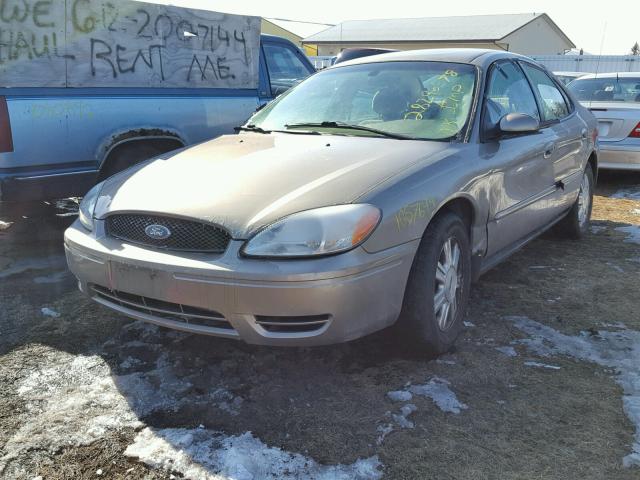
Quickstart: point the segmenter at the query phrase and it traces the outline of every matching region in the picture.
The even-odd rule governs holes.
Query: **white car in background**
[[[566,87],[575,95],[577,99],[595,115],[598,120],[599,140],[600,147],[599,164],[599,169],[632,170],[640,171],[640,72],[627,72],[623,73],[590,74],[575,80]]]
[[[574,80],[581,77],[590,74],[587,72],[581,72],[561,71],[553,72],[554,75],[562,84],[567,85]]]

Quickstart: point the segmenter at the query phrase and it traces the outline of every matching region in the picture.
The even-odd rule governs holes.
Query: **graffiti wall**
[[[163,87],[186,88],[257,88],[260,33],[260,18],[122,0],[0,0],[0,87]]]

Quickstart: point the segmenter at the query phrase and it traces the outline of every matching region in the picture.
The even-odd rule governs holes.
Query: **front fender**
[[[364,200],[381,208],[383,212],[383,218],[377,229],[365,243],[364,248],[370,252],[376,252],[417,239],[422,238],[427,227],[436,214],[456,199],[462,199],[470,204],[472,211],[472,222],[471,229],[474,254],[479,251],[484,252],[486,245],[486,211],[473,193],[473,182],[468,179],[469,159],[456,154],[409,174],[380,190],[375,194]]]

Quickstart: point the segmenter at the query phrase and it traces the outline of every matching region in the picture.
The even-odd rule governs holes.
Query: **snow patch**
[[[604,327],[611,328],[625,329],[627,328],[626,325],[620,322],[616,322],[618,323],[604,323],[600,324]]]
[[[456,362],[452,360],[437,359],[436,362],[437,364],[450,365],[456,365]]]
[[[0,231],[8,230],[13,224],[12,222],[1,221],[0,219]]]
[[[66,268],[66,260],[64,255],[55,255],[53,256],[38,258],[30,258],[16,261],[0,272],[0,279],[32,270],[40,270]]]
[[[594,337],[585,331],[577,336],[565,335],[549,327],[524,317],[517,317],[506,317],[519,329],[531,337],[519,341],[536,354],[545,357],[553,355],[562,355],[589,362],[613,369],[616,373],[615,381],[623,388],[623,404],[625,412],[636,428],[635,441],[632,447],[632,452],[622,460],[626,467],[640,466],[640,332],[634,330],[600,331],[598,336]]]
[[[619,199],[640,200],[640,189],[634,188],[628,188],[626,189],[622,189],[616,192],[610,196],[610,198]]]
[[[62,271],[56,272],[50,275],[44,276],[40,276],[33,279],[34,283],[39,284],[50,284],[62,282],[64,280],[69,276],[69,271],[65,270],[66,271]]]
[[[423,396],[429,398],[442,410],[446,412],[457,414],[462,410],[469,407],[463,403],[459,402],[454,392],[449,389],[450,383],[444,379],[438,377],[434,377],[427,383],[423,385],[413,385],[409,382],[406,383],[403,390],[400,390],[387,392],[387,397],[394,402],[407,402],[411,401],[414,395]],[[418,409],[415,404],[407,403],[400,408],[399,413],[386,412],[386,416],[392,419],[391,423],[387,422],[377,427],[378,435],[376,443],[381,446],[385,439],[394,429],[394,425],[404,429],[413,429],[415,425],[408,417]]]
[[[442,365],[455,365],[456,363],[455,361],[451,360],[443,360],[440,358],[439,357],[436,361],[437,364]]]
[[[121,368],[125,370],[131,369],[142,364],[144,363],[140,360],[140,359],[132,357],[128,357],[123,361],[121,362],[120,367]]]
[[[412,429],[414,428],[414,423],[408,419],[408,416],[412,414],[413,412],[417,411],[417,407],[413,404],[408,404],[401,407],[399,414],[392,414],[393,419],[401,428]]]
[[[42,309],[41,307],[41,313],[45,316],[53,318],[58,318],[62,315],[60,313],[54,310],[47,307],[43,307]]]
[[[463,321],[463,325],[468,328],[472,328],[476,326],[474,323],[467,321]]]
[[[243,400],[221,386],[195,396],[190,381],[178,376],[172,367],[174,363],[168,353],[160,354],[153,370],[117,376],[100,356],[75,356],[65,352],[49,349],[42,353],[42,367],[33,369],[17,386],[17,395],[25,401],[25,410],[20,429],[11,435],[0,453],[0,478],[16,478],[21,476],[23,460],[37,451],[52,455],[64,448],[88,445],[112,433],[126,429],[139,430],[145,426],[139,419],[159,410],[172,412],[195,401],[210,402],[232,415],[238,414]],[[135,456],[150,465],[181,473],[185,478],[212,479],[232,478],[237,480],[292,477],[302,479],[377,479],[382,476],[381,464],[377,457],[360,460],[350,465],[321,465],[302,455],[268,447],[248,433],[238,436],[229,436],[200,427],[194,429],[142,430],[127,451],[128,455]],[[128,358],[122,362],[127,368],[138,363]]]
[[[467,409],[469,407],[458,400],[454,392],[449,388],[450,384],[447,380],[437,377],[435,377],[427,383],[423,385],[414,385],[409,388],[410,392],[416,395],[430,398],[442,411],[457,414],[459,414],[461,410]]]
[[[562,368],[559,366],[551,365],[533,361],[527,361],[523,363],[525,364],[523,365],[534,367],[543,368],[548,369],[559,370]]]
[[[403,429],[413,429],[415,426],[413,422],[407,418],[418,409],[414,404],[405,404],[400,408],[399,413],[394,413],[387,411],[385,415],[393,420],[393,423],[386,423],[377,427],[379,435],[376,441],[377,445],[381,445],[389,434],[394,431],[394,424]]]
[[[504,346],[502,347],[495,347],[496,350],[500,352],[509,357],[514,357],[518,356],[518,354],[514,348],[515,347],[508,346]]]
[[[614,264],[610,262],[606,262],[606,264],[619,273],[625,273],[624,269],[619,266]]]
[[[591,225],[590,229],[591,233],[596,234],[600,233],[602,231],[606,230],[606,228],[605,226],[597,225]]]
[[[43,355],[48,367],[32,371],[18,386],[17,393],[25,402],[25,421],[21,422],[22,427],[9,438],[3,449],[4,456],[0,457],[0,476],[4,471],[9,479],[13,477],[13,461],[33,450],[43,450],[53,453],[65,447],[87,445],[103,437],[109,432],[127,427],[138,428],[141,424],[113,383],[110,370],[104,360],[98,356],[76,356],[61,352]]]
[[[377,445],[381,445],[384,441],[385,439],[394,429],[393,425],[389,423],[387,423],[377,427],[377,430],[379,434],[377,438],[376,443]],[[389,413],[390,415],[390,412],[386,412]]]
[[[377,456],[359,460],[349,465],[325,466],[299,454],[290,453],[275,447],[268,447],[249,432],[235,436],[228,436],[215,431],[199,429],[169,429],[153,430],[145,427],[136,437],[133,444],[124,451],[126,456],[137,458],[151,467],[182,474],[186,478],[205,480],[220,480],[224,478],[239,480],[251,480],[292,477],[298,479],[331,480],[352,480],[378,479],[382,477],[381,464]]]
[[[394,402],[403,402],[410,401],[412,398],[412,394],[407,391],[402,390],[398,391],[391,391],[386,394],[389,399]]]
[[[640,226],[636,225],[630,225],[623,227],[618,227],[614,230],[624,233],[628,235],[624,242],[627,243],[635,243],[640,244]]]

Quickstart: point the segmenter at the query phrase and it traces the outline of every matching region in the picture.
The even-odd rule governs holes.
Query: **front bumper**
[[[65,248],[69,267],[78,279],[81,290],[98,302],[133,318],[184,331],[241,339],[252,344],[283,346],[305,346],[331,344],[353,340],[393,324],[400,314],[407,279],[419,240],[370,255],[361,248],[342,254],[325,258],[275,261],[242,258],[238,253],[243,241],[232,241],[224,255],[184,254],[146,249],[104,236],[101,225],[97,225],[97,235],[89,234],[77,221],[65,232]],[[177,309],[180,313],[172,315],[166,313]],[[200,323],[198,317],[211,316]]]
[[[640,171],[640,143],[635,139],[629,139],[618,142],[606,142],[600,141],[600,148],[598,158],[598,163],[599,169],[624,170],[629,170]]]

